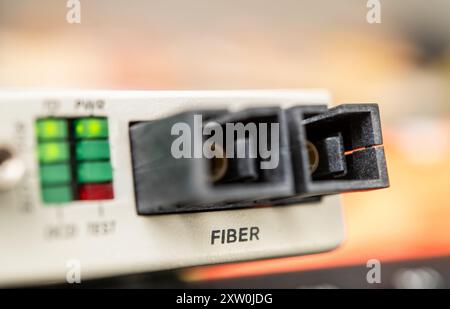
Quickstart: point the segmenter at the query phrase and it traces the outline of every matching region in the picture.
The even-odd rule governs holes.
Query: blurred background
[[[155,1],[81,0],[81,24],[69,24],[66,20],[66,0],[0,0],[0,88],[151,89],[206,89],[325,88],[332,94],[334,104],[358,102],[375,102],[380,104],[391,188],[375,192],[347,194],[343,196],[347,235],[345,243],[336,251],[324,254],[180,270],[167,276],[184,286],[285,287],[363,287],[368,259],[379,259],[391,274],[382,286],[405,287],[450,287],[450,258],[450,33],[450,0],[415,0],[381,1],[381,23],[369,24],[366,19],[368,11],[366,0],[331,1],[317,0],[243,0],[238,2],[229,0]]]

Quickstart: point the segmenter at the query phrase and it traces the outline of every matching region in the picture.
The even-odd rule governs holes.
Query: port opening
[[[339,114],[331,118],[312,117],[305,121],[305,129],[308,142],[313,144],[318,153],[317,168],[311,174],[312,181],[334,180],[371,180],[380,178],[375,147],[379,146],[371,138],[374,134],[374,129],[370,112],[359,112],[357,113],[349,113]],[[309,160],[312,161],[311,154],[315,153],[308,150]]]
[[[288,142],[288,133],[284,110],[277,107],[252,108],[234,112],[225,111],[219,112],[196,110],[180,113],[162,119],[133,123],[130,127],[130,138],[137,209],[139,214],[146,215],[177,212],[215,210],[255,206],[257,201],[281,197],[294,194],[294,188]],[[205,149],[223,154],[233,153],[229,156],[216,158],[205,155]],[[213,128],[223,133],[219,138]],[[196,152],[200,143],[202,154]],[[190,140],[192,147],[184,147]],[[268,151],[264,152],[259,151],[260,146]],[[275,164],[272,168],[266,168],[269,164]],[[259,143],[264,140],[266,147]],[[197,119],[202,119],[199,127]],[[271,157],[276,153],[277,158]]]
[[[270,182],[281,177],[278,169],[261,169],[261,163],[273,159],[269,157],[262,158],[259,151],[263,147],[270,151],[279,146],[279,140],[277,145],[274,145],[272,138],[276,132],[272,132],[273,129],[272,124],[279,124],[279,116],[246,117],[233,119],[213,119],[214,123],[220,126],[223,133],[224,144],[217,144],[219,150],[224,156],[209,159],[210,172],[213,186],[218,187],[243,184]],[[227,129],[227,124],[239,126],[245,128],[245,135],[239,134],[234,130]],[[212,144],[211,148],[213,151],[216,144]],[[265,127],[261,130],[261,124]],[[205,136],[206,141],[209,136]],[[265,143],[264,147],[260,143]]]
[[[229,160],[226,156],[225,152],[223,149],[223,147],[218,144],[213,144],[210,148],[212,152],[217,152],[219,155],[209,160],[210,166],[210,178],[213,183],[220,182],[224,178],[228,171],[229,167]]]

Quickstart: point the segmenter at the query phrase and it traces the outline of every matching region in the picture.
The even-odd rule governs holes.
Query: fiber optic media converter
[[[78,266],[82,280],[198,265],[307,254],[333,250],[343,241],[344,230],[338,193],[388,187],[388,182],[378,107],[374,104],[346,104],[330,108],[327,92],[301,90],[297,91],[167,91],[131,92],[0,92],[0,287],[64,282],[71,267]]]

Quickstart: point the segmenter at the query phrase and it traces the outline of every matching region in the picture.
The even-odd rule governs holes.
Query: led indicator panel
[[[42,201],[46,204],[58,205],[78,200],[88,201],[93,200],[105,200],[112,199],[114,195],[112,183],[113,179],[113,174],[110,159],[110,146],[109,142],[108,119],[99,117],[85,117],[81,118],[45,118],[36,120],[37,154],[39,165]]]

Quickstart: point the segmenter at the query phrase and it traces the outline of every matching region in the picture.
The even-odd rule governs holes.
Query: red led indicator
[[[78,199],[81,200],[104,200],[113,199],[114,197],[113,188],[112,183],[103,183],[101,184],[89,184],[81,185],[78,189]]]

